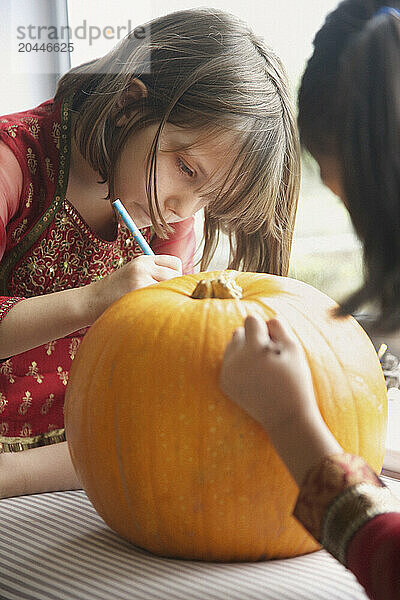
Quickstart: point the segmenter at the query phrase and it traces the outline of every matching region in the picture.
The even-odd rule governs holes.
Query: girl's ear
[[[145,84],[138,78],[133,78],[130,83],[128,88],[125,89],[117,100],[115,106],[115,115],[116,113],[115,125],[118,127],[124,126],[130,119],[132,115],[132,112],[136,112],[138,108],[138,103],[142,100],[147,97],[147,89]]]

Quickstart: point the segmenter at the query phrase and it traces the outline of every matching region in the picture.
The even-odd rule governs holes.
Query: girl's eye
[[[181,158],[178,158],[177,163],[179,168],[181,172],[190,177],[192,177],[194,176],[194,172],[183,162]]]

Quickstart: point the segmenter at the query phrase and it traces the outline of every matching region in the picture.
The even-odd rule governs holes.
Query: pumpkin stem
[[[222,275],[215,279],[205,279],[201,280],[197,283],[196,287],[191,296],[191,298],[198,299],[210,298],[229,299],[238,299],[242,298],[242,289],[235,281],[232,277]]]

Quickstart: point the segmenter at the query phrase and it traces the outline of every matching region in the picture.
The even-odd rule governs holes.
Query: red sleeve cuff
[[[377,515],[360,528],[349,543],[347,550],[347,566],[355,575],[372,600],[399,600],[400,596],[400,512]]]

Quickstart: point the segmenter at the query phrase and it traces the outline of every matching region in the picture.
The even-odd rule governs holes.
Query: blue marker
[[[132,219],[119,199],[117,199],[112,203],[115,208],[121,217],[124,223],[127,227],[137,243],[140,247],[145,255],[154,255],[154,253],[149,245]]]

